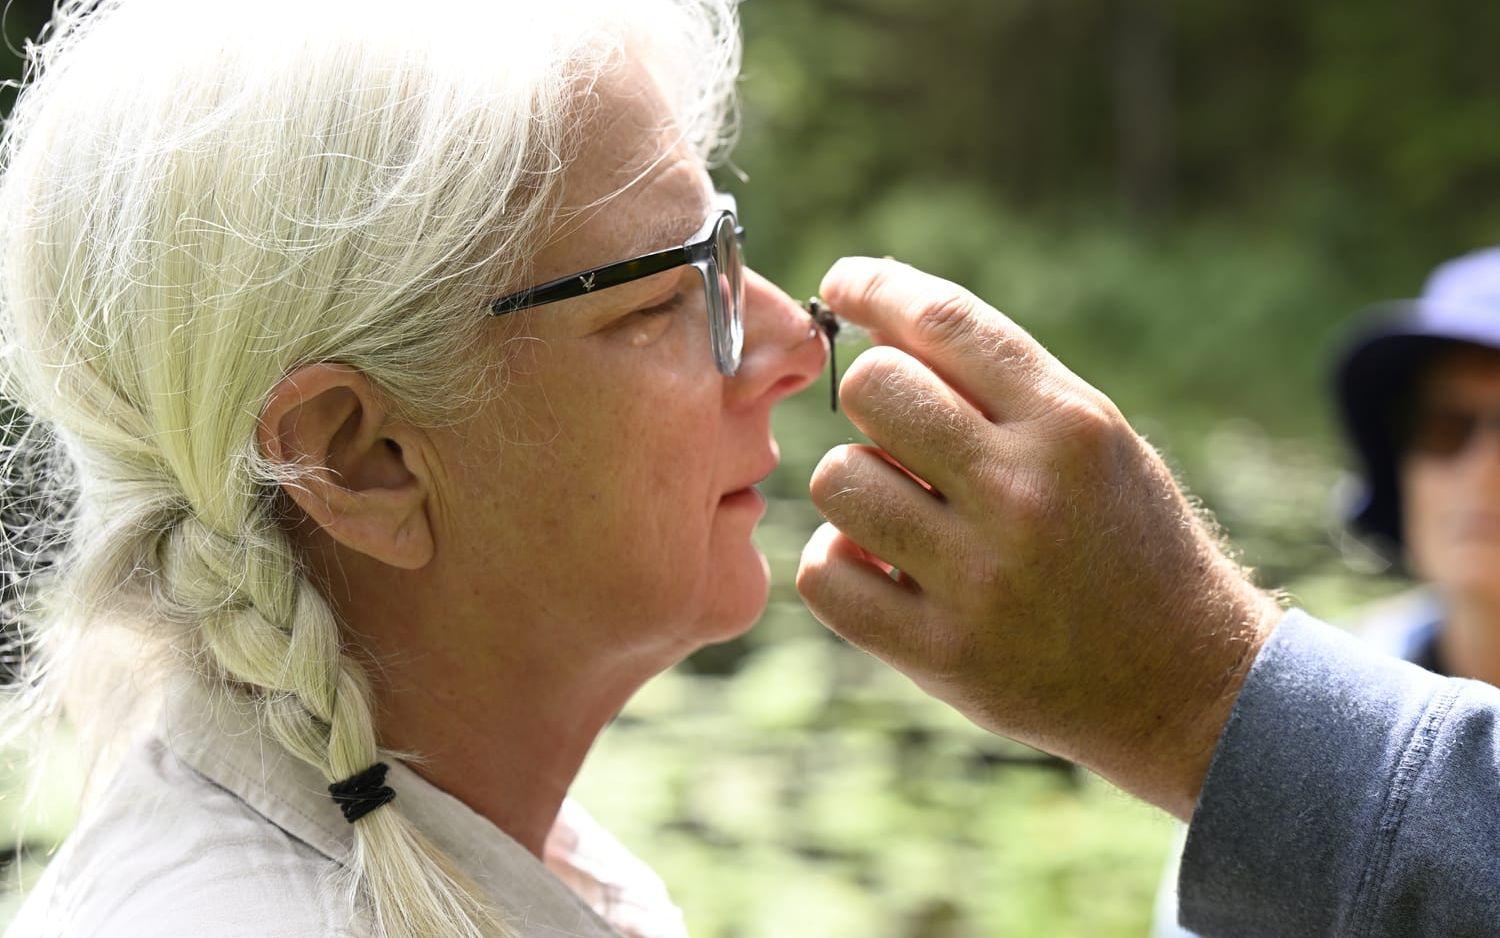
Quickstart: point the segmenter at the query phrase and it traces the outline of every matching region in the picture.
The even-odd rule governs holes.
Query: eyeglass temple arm
[[[571,298],[671,269],[691,261],[689,249],[682,246],[570,275],[495,300],[491,305],[491,314],[502,315],[532,307]]]

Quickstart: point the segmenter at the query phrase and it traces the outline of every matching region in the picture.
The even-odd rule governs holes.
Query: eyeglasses
[[[727,377],[737,374],[743,348],[744,228],[738,223],[733,195],[718,192],[715,197],[720,206],[688,242],[676,247],[570,274],[517,292],[491,302],[491,315],[502,315],[590,293],[659,273],[687,263],[698,269],[704,283],[712,353],[719,372]],[[838,410],[835,341],[841,326],[833,311],[815,297],[803,303],[804,309],[829,340],[830,400],[833,411]]]
[[[1464,451],[1476,438],[1480,429],[1484,427],[1500,435],[1500,411],[1487,412],[1455,407],[1434,407],[1418,411],[1408,428],[1405,440],[1408,451],[1439,458],[1452,458]]]
[[[712,354],[719,373],[732,377],[739,369],[743,344],[743,297],[744,291],[743,228],[738,224],[733,197],[720,192],[717,198],[721,207],[714,211],[695,235],[683,245],[578,272],[534,286],[493,301],[490,308],[492,315],[502,315],[583,295],[657,274],[678,266],[691,265],[698,270],[704,283]]]

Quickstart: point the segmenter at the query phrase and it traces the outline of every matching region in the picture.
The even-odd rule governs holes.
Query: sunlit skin
[[[747,273],[743,362],[734,378],[719,374],[711,356],[700,275],[690,267],[494,320],[491,341],[507,345],[513,362],[504,394],[458,426],[435,432],[416,429],[383,412],[362,375],[344,366],[320,363],[296,370],[273,391],[262,414],[262,446],[280,459],[307,453],[342,475],[290,493],[308,516],[301,532],[341,619],[377,658],[380,743],[424,752],[432,761],[412,768],[486,817],[539,857],[563,798],[598,733],[644,682],[705,644],[733,638],[755,623],[768,597],[768,567],[750,539],[765,502],[746,487],[763,479],[778,462],[769,422],[772,406],[815,381],[826,361],[827,348],[798,304],[761,277]],[[712,183],[701,160],[675,141],[677,130],[649,71],[627,62],[598,83],[598,106],[581,131],[585,146],[564,177],[565,232],[535,258],[534,283],[683,242],[711,212]],[[597,209],[573,213],[645,172],[638,182]],[[655,314],[640,312],[676,298],[682,301]]]
[[[1446,666],[1462,675],[1500,684],[1500,433],[1493,425],[1478,431],[1463,450],[1448,458],[1413,452],[1403,458],[1400,470],[1405,541],[1413,573],[1436,586],[1449,612],[1439,639],[1439,653]],[[1418,391],[1425,406],[1461,408],[1493,415],[1500,414],[1500,351],[1472,346],[1448,351],[1428,366]]]

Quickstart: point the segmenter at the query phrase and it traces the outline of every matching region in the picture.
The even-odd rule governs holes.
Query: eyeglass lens
[[[716,230],[711,267],[717,282],[717,295],[709,297],[712,305],[714,352],[719,368],[726,374],[733,374],[739,367],[743,343],[744,259],[733,216],[724,216]],[[831,409],[838,411],[835,340],[841,324],[831,309],[815,296],[804,302],[803,306],[818,328],[825,332],[829,347],[829,384]]]
[[[717,229],[714,246],[719,295],[717,309],[722,347],[715,351],[722,367],[726,367],[730,373],[738,369],[743,343],[742,305],[743,301],[743,259],[732,216],[724,216]]]

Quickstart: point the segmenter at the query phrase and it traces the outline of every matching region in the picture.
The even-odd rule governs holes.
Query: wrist
[[[1202,664],[1199,697],[1186,708],[1188,718],[1169,757],[1160,806],[1184,821],[1190,820],[1219,741],[1241,691],[1260,652],[1285,612],[1279,596],[1245,583],[1246,589],[1220,622],[1204,623],[1204,631],[1215,638]]]

